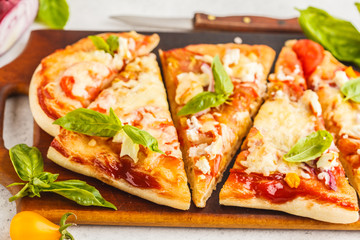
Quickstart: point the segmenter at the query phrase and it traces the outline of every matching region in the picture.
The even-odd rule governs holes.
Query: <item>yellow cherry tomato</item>
[[[11,222],[10,227],[10,236],[12,240],[49,240],[70,239],[74,239],[69,232],[65,229],[73,224],[64,224],[68,216],[73,215],[72,213],[68,213],[63,216],[61,220],[61,226],[56,225],[37,213],[29,211],[24,211],[15,215]]]

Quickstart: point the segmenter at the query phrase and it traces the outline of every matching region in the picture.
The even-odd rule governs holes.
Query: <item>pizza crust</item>
[[[114,187],[144,199],[154,202],[158,204],[167,206],[182,210],[188,210],[190,207],[190,193],[188,196],[188,201],[181,201],[178,199],[171,199],[167,198],[156,192],[152,190],[146,189],[136,188],[132,186],[125,181],[121,179],[119,180],[115,180],[106,175],[93,170],[92,166],[85,166],[77,163],[73,161],[71,161],[70,157],[65,157],[55,149],[51,146],[48,151],[47,157],[59,165],[65,168],[78,173],[91,177],[96,178]]]
[[[46,132],[52,136],[55,136],[59,134],[59,130],[61,128],[57,125],[52,124],[55,120],[46,115],[45,113],[40,106],[37,92],[37,88],[40,83],[41,79],[37,77],[42,68],[42,64],[39,64],[34,73],[29,87],[29,101],[30,109],[32,113],[32,115],[36,123]]]
[[[291,201],[281,204],[273,204],[263,199],[257,198],[245,199],[239,200],[232,198],[222,199],[220,196],[220,204],[228,206],[234,206],[252,208],[274,210],[282,211],[291,214],[304,217],[307,217],[318,220],[332,223],[349,224],[358,221],[359,217],[358,211],[350,210],[342,208],[334,204],[328,203],[319,203],[314,200],[299,197]]]

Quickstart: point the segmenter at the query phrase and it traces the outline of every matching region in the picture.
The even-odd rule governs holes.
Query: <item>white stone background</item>
[[[321,8],[338,17],[351,21],[360,30],[360,16],[351,0],[271,0],[187,0],[176,1],[172,0],[89,0],[68,0],[70,8],[70,18],[65,29],[70,30],[109,30],[118,31],[132,29],[132,27],[110,19],[110,15],[131,15],[177,17],[192,17],[194,12],[203,12],[219,16],[232,15],[261,15],[280,18],[288,18],[298,16],[298,12],[293,8],[297,7],[303,9],[310,5]],[[141,227],[101,226],[77,226],[70,229],[77,240],[87,240],[104,239],[108,240],[123,239],[131,240],[146,239],[181,239],[196,240],[205,239],[209,240],[216,239],[240,239],[244,240],[251,239],[284,239],[288,240],[307,239],[345,239],[350,240],[359,238],[359,232],[353,231],[322,231],[300,230],[270,230],[248,229],[221,229],[187,228]],[[32,144],[32,119],[26,96],[11,97],[6,103],[4,136],[6,147],[10,147],[18,143]],[[10,195],[4,186],[0,186],[0,240],[10,240],[9,227],[11,219],[16,213],[15,204],[7,202]],[[8,53],[0,57],[0,67],[10,62],[21,53],[27,42],[30,30],[46,28],[40,24],[34,23],[27,32]],[[147,29],[134,29],[138,31]]]

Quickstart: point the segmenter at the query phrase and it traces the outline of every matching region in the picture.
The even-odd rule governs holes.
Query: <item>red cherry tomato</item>
[[[307,77],[311,75],[315,70],[317,66],[321,63],[324,57],[324,48],[319,44],[310,40],[306,39],[301,39],[303,40],[299,40],[293,45],[293,49],[297,55],[302,64],[302,65],[304,72],[305,77]]]

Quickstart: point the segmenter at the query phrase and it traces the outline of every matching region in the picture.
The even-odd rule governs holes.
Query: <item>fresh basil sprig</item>
[[[226,72],[217,54],[213,60],[211,67],[214,79],[215,84],[214,85],[215,92],[202,92],[193,97],[177,114],[179,116],[187,115],[196,113],[212,107],[216,107],[226,102],[231,94],[233,93],[234,86],[229,76]]]
[[[164,154],[158,147],[158,141],[151,135],[147,132],[130,125],[123,125],[120,120],[115,114],[111,107],[109,115],[106,115],[90,109],[79,108],[54,121],[54,123],[68,130],[81,133],[87,135],[91,136],[108,137],[114,137],[122,128],[135,144],[140,144],[148,148],[152,151]]]
[[[10,158],[16,172],[21,180],[28,182],[26,183],[14,183],[9,185],[8,187],[19,185],[25,185],[17,194],[9,198],[9,202],[26,196],[33,197],[35,196],[40,197],[40,192],[53,192],[84,206],[98,206],[111,208],[117,210],[117,209],[114,205],[103,198],[97,189],[80,180],[76,180],[56,181],[58,177],[58,174],[53,174],[48,172],[44,172],[43,165],[43,160],[40,151],[35,147],[30,147],[24,144],[18,144],[10,149],[9,152]]]
[[[288,153],[283,156],[283,160],[290,162],[304,162],[308,161],[313,160],[321,156],[323,152],[327,150],[331,145],[333,138],[329,132],[325,130],[321,130],[314,132],[309,135],[298,140],[296,144],[292,147]]]
[[[358,103],[360,103],[360,77],[356,78],[346,82],[340,89],[342,93],[345,97],[345,101],[350,99],[355,102]]]
[[[36,20],[44,23],[52,28],[57,29],[63,29],[66,24],[68,20],[69,16],[69,8],[67,3],[66,0],[39,0],[39,8]]]
[[[98,50],[102,50],[106,52],[106,53],[110,53],[113,56],[118,49],[119,47],[118,37],[113,35],[109,36],[106,40],[106,41],[101,37],[94,35],[90,36],[89,37]]]
[[[325,11],[314,7],[309,7],[303,11],[298,9],[300,13],[299,22],[302,29],[307,37],[319,43],[327,49],[338,59],[342,61],[352,62],[359,66],[360,66],[360,34],[353,25],[353,24],[347,21],[333,17]],[[359,8],[359,4],[355,5]]]

